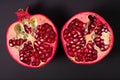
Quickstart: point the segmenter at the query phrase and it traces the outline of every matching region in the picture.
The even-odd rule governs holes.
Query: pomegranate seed
[[[11,39],[10,38],[9,43],[10,47],[19,46],[23,44],[26,40],[27,39],[13,39],[15,40]]]
[[[31,28],[27,28],[29,27],[26,25],[24,25],[24,30],[28,33],[30,34],[31,32]]]
[[[73,52],[68,52],[69,56],[74,57],[75,56]]]
[[[97,38],[94,38],[94,41],[97,47],[98,46],[102,52],[103,51],[104,51],[108,49],[109,47],[109,46],[104,44],[104,40],[99,37],[95,37]]]
[[[90,50],[94,48],[94,43],[92,41],[88,41],[87,45],[86,45],[89,50],[90,48]]]
[[[75,60],[79,62],[84,60],[83,57],[83,53],[77,53],[76,57],[75,55]]]
[[[9,45],[12,47],[15,46],[16,42],[15,40],[10,39],[9,41]]]

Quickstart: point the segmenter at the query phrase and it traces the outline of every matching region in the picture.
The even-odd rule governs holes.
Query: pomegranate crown
[[[26,10],[21,9],[23,8],[18,9],[18,12],[17,10],[16,14],[18,18],[18,20],[24,18],[28,18],[30,14],[28,12],[29,7],[27,7]]]

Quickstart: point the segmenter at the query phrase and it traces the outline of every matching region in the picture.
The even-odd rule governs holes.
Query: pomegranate
[[[114,38],[113,32],[110,26],[101,16],[96,13],[92,12],[82,12],[75,15],[66,22],[62,29],[61,34],[61,38],[64,49],[67,56],[72,62],[79,64],[93,64],[98,62],[104,58],[104,57],[108,55],[113,46]]]
[[[16,14],[18,18],[14,23],[9,26],[6,35],[6,45],[9,52],[13,59],[20,64],[27,67],[32,68],[38,68],[48,63],[53,57],[55,53],[58,41],[58,34],[56,29],[54,25],[50,19],[49,19],[45,16],[41,14],[30,15],[28,12],[28,7],[26,10],[20,9],[16,12]]]

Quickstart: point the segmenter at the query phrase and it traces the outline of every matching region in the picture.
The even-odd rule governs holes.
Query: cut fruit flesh
[[[98,15],[97,15],[94,13],[88,12],[84,12],[86,13],[81,13],[74,16],[65,24],[61,32],[62,35],[61,36],[65,52],[68,58],[74,62],[80,64],[90,64],[98,62],[100,60],[106,56],[112,48],[114,39],[114,36],[112,30],[107,22],[102,18]],[[103,50],[103,48],[99,48],[103,46],[97,45],[94,42],[94,40],[97,36],[98,37],[100,36],[94,32],[98,25],[94,26],[94,24],[90,27],[94,29],[90,29],[92,30],[90,31],[89,25],[94,22],[100,24],[101,23],[105,26],[104,30],[105,31],[100,33],[102,33],[100,37],[101,40],[105,40],[103,41],[102,41],[105,47]],[[96,58],[94,59],[87,60],[87,61],[85,60],[86,46],[91,40],[94,44],[94,50],[96,51],[97,50]],[[77,32],[78,37],[77,38],[78,40],[77,44],[75,43],[73,43],[74,38],[73,36],[75,35],[71,35],[73,31]],[[79,23],[80,24],[78,25],[77,25],[78,23],[77,22],[82,22],[82,26],[80,27],[85,27],[85,31],[84,28],[83,30],[84,34],[81,33],[79,28],[76,28],[81,24]],[[89,15],[95,16],[93,17],[97,19],[97,21],[96,22],[94,21],[90,21]],[[74,57],[77,56],[78,54],[78,52],[80,52],[82,56],[80,59],[82,60],[80,61],[81,60],[76,61],[77,57]],[[71,30],[69,26],[72,25],[70,24],[74,24],[71,26],[75,28],[72,28],[72,32],[69,30]],[[76,46],[74,47],[67,47],[67,45],[75,46],[74,45]],[[81,44],[84,40],[84,44],[82,47]],[[76,22],[76,23],[73,22],[76,20]],[[106,29],[107,27],[108,29],[108,30]],[[89,30],[90,32],[90,33],[88,32]],[[80,41],[81,39],[81,42],[78,42]],[[68,31],[65,30],[67,29]],[[70,56],[69,54],[70,51]],[[92,17],[91,19],[93,19]],[[67,35],[68,33],[69,35]],[[68,36],[70,35],[70,37]],[[81,37],[82,35],[82,39]],[[91,51],[93,52],[95,51]],[[72,55],[74,54],[74,56]],[[78,44],[80,45],[77,45]]]
[[[54,24],[46,17],[44,15],[41,14],[38,14],[38,15],[34,15],[30,17],[25,17],[25,18],[23,18],[12,24],[12,25],[10,25],[10,28],[8,28],[6,39],[7,38],[6,40],[7,40],[7,46],[9,50],[8,50],[12,57],[13,57],[13,59],[15,59],[19,63],[23,65],[28,67],[36,68],[42,66],[46,64],[53,58],[54,55],[56,50],[56,46],[57,46],[57,32],[55,27]],[[37,29],[39,26],[42,26],[43,29],[43,25],[48,24],[48,27],[50,27],[52,31],[52,33],[48,30],[47,32],[45,32],[45,35],[46,33],[50,34],[50,35],[47,36],[46,40],[45,39],[43,39],[43,37],[41,37],[41,38],[39,37],[40,39],[39,40],[36,38],[36,35],[39,35],[40,34],[42,36],[44,35],[41,33],[38,34],[36,33],[37,32]],[[39,58],[36,58],[36,64],[35,65],[34,58],[32,57],[33,54],[35,54],[34,56],[37,55],[37,54],[34,53],[39,53],[39,56],[40,56]],[[27,51],[22,51],[25,47],[24,47],[26,45],[27,46],[29,44],[31,45],[29,46]],[[31,51],[31,54],[30,53],[27,55],[27,52],[30,52]],[[30,57],[30,59],[29,58],[26,58],[26,56],[29,56]],[[40,51],[35,51],[38,50],[39,47],[40,49],[39,49]],[[29,47],[31,47],[31,50],[29,49]],[[22,54],[20,54],[20,51],[22,52]],[[37,42],[37,45],[35,45],[36,43],[35,42]],[[55,36],[51,36],[51,34]],[[25,55],[23,56],[23,52]],[[49,28],[46,28],[46,30]],[[32,61],[29,63],[29,61]],[[53,41],[51,42],[51,40]],[[15,45],[13,45],[15,43]],[[37,45],[39,45],[38,47]],[[23,60],[23,58],[25,59]],[[36,46],[37,46],[37,49]],[[48,38],[48,37],[50,37]],[[23,39],[21,40],[21,39]],[[50,41],[48,42],[48,41]],[[8,46],[8,45],[10,45]],[[42,30],[41,30],[42,31]],[[49,39],[49,40],[48,39]],[[11,40],[11,41],[10,40]],[[47,41],[48,40],[48,41]],[[29,43],[30,42],[30,43]],[[41,47],[41,48],[40,47]],[[36,48],[36,49],[35,48]],[[21,57],[20,57],[21,56]],[[28,62],[27,62],[28,61]],[[38,63],[37,63],[38,62]]]

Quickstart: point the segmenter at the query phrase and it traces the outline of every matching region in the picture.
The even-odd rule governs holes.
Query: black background
[[[65,80],[69,79],[70,80],[74,80],[72,79],[79,80],[114,80],[120,80],[120,46],[119,48],[120,42],[120,32],[119,34],[120,28],[120,0],[1,0],[0,3],[0,80],[61,80],[59,79]],[[51,62],[42,68],[34,69],[27,68],[20,65],[13,60],[9,54],[6,48],[6,40],[5,42],[6,33],[8,26],[15,21],[17,17],[14,13],[15,12],[20,8],[26,9],[25,8],[30,5],[29,13],[32,14],[40,13],[44,14],[50,18],[56,26],[57,29],[59,34],[59,40],[57,50],[55,55]],[[93,11],[99,14],[103,17],[104,17],[106,21],[110,24],[113,30],[115,38],[114,44],[113,48],[108,56],[97,64],[89,65],[78,65],[73,63],[67,58],[63,49],[62,44],[60,38],[60,32],[62,27],[67,20],[75,14],[83,11]]]

